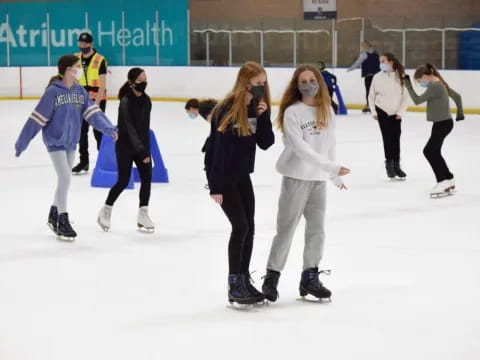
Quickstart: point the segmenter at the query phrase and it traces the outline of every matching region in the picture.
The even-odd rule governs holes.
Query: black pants
[[[136,156],[130,151],[119,149],[118,143],[116,149],[116,153],[118,172],[118,177],[117,182],[111,189],[106,200],[106,204],[112,206],[122,192],[128,185],[131,174],[133,163],[135,163],[139,172],[141,183],[139,198],[140,198],[139,206],[148,206],[150,197],[152,173],[152,162],[144,163],[143,160]]]
[[[82,121],[81,134],[79,144],[80,162],[85,164],[89,162],[88,141],[88,133],[90,125],[87,121],[83,120]],[[99,130],[93,129],[94,135],[97,145],[97,150],[99,149],[101,142],[102,134]],[[99,105],[100,108],[104,113],[106,108],[106,100],[102,100]]]
[[[453,119],[433,123],[431,136],[423,150],[425,156],[434,171],[437,182],[453,179],[453,175],[450,171],[441,153],[441,150],[444,140],[453,128]]]
[[[366,104],[367,108],[369,106],[369,102],[368,99],[370,90],[374,75],[368,75],[364,78],[366,93]]]
[[[223,194],[223,201],[222,208],[232,226],[232,230],[229,242],[228,250],[229,264],[229,273],[234,274],[248,272],[253,248],[255,199],[251,180],[249,175],[244,178],[239,180],[231,181],[225,188]]]
[[[401,120],[396,119],[396,115],[389,116],[385,111],[378,107],[376,107],[376,111],[378,116],[378,121],[380,128],[383,140],[385,159],[388,161],[400,161],[400,147],[401,125]]]

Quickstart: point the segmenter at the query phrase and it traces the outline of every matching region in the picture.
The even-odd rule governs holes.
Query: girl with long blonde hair
[[[331,101],[328,90],[320,73],[314,66],[304,65],[297,68],[281,100],[278,122],[278,126],[283,134],[285,147],[277,163],[277,169],[283,176],[277,216],[277,233],[273,240],[267,266],[267,271],[262,288],[263,293],[269,301],[276,301],[278,297],[277,289],[280,273],[284,268],[295,230],[302,215],[306,218],[304,261],[300,284],[300,296],[312,295],[319,299],[330,298],[331,293],[319,280],[318,267],[323,253],[324,237],[324,218],[326,207],[326,181],[330,179],[341,189],[346,189],[341,177],[348,174],[350,170],[335,162],[335,116],[331,107]]]
[[[205,166],[211,197],[216,203],[220,205],[232,226],[228,249],[229,267],[229,275],[228,279],[229,287],[228,298],[231,303],[244,304],[252,304],[264,301],[264,296],[250,282],[249,266],[253,247],[255,198],[250,175],[254,170],[255,156],[257,144],[263,150],[268,149],[274,142],[274,135],[270,118],[270,94],[265,69],[255,62],[247,62],[240,68],[234,87],[222,102],[213,110],[211,125],[211,132],[206,146],[205,161]]]

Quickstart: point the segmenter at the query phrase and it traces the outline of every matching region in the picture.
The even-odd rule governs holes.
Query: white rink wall
[[[222,98],[232,88],[238,69],[237,67],[144,67],[148,77],[148,92],[150,97],[175,100],[193,97],[205,98],[204,97]],[[0,69],[0,76],[3,80],[0,84],[0,98],[22,98],[39,97],[44,90],[49,78],[57,73],[55,67],[5,67]],[[480,98],[478,89],[480,82],[480,71],[443,70],[441,73],[453,88],[460,92],[463,98],[465,109],[480,111]],[[349,105],[361,105],[365,104],[364,95],[364,85],[359,70],[348,72],[344,68],[331,70],[336,75],[345,103]],[[282,94],[293,72],[294,68],[267,68],[268,77],[273,101],[279,101]],[[110,97],[115,96],[119,88],[125,80],[127,72],[132,67],[115,67],[111,66],[107,80],[107,89]],[[406,71],[412,75],[414,70],[410,69]],[[419,87],[417,92],[422,92]]]

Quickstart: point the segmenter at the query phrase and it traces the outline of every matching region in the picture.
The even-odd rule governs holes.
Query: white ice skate
[[[439,198],[448,196],[454,194],[455,186],[455,182],[454,178],[449,180],[445,180],[440,182],[431,190],[430,195],[431,198]]]
[[[110,223],[112,210],[112,206],[106,205],[104,205],[100,211],[97,220],[97,222],[102,229],[106,232],[109,231],[110,227]]]
[[[148,208],[147,206],[143,206],[139,208],[139,210],[137,218],[137,222],[138,230],[143,231],[150,233],[154,233],[155,226],[148,214]]]

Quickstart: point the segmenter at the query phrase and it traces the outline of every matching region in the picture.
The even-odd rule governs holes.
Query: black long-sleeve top
[[[223,133],[217,130],[220,125],[223,118],[227,113],[232,104],[223,104],[215,113],[212,119],[210,136],[205,155],[205,168],[210,190],[210,194],[223,194],[224,187],[228,182],[253,173],[257,144],[261,149],[265,150],[274,144],[274,135],[270,118],[270,111],[269,109],[257,117],[254,105],[248,106],[248,119],[252,133],[250,136],[239,136],[233,126],[227,129]]]
[[[210,99],[208,100],[199,102],[199,113],[206,121],[208,117],[217,104],[218,103],[214,100]]]
[[[117,150],[131,152],[143,160],[150,155],[150,116],[152,104],[149,96],[144,93],[138,97],[133,94],[132,90],[128,90],[126,94],[122,98],[120,102],[118,114],[118,133],[119,137],[117,143]]]

